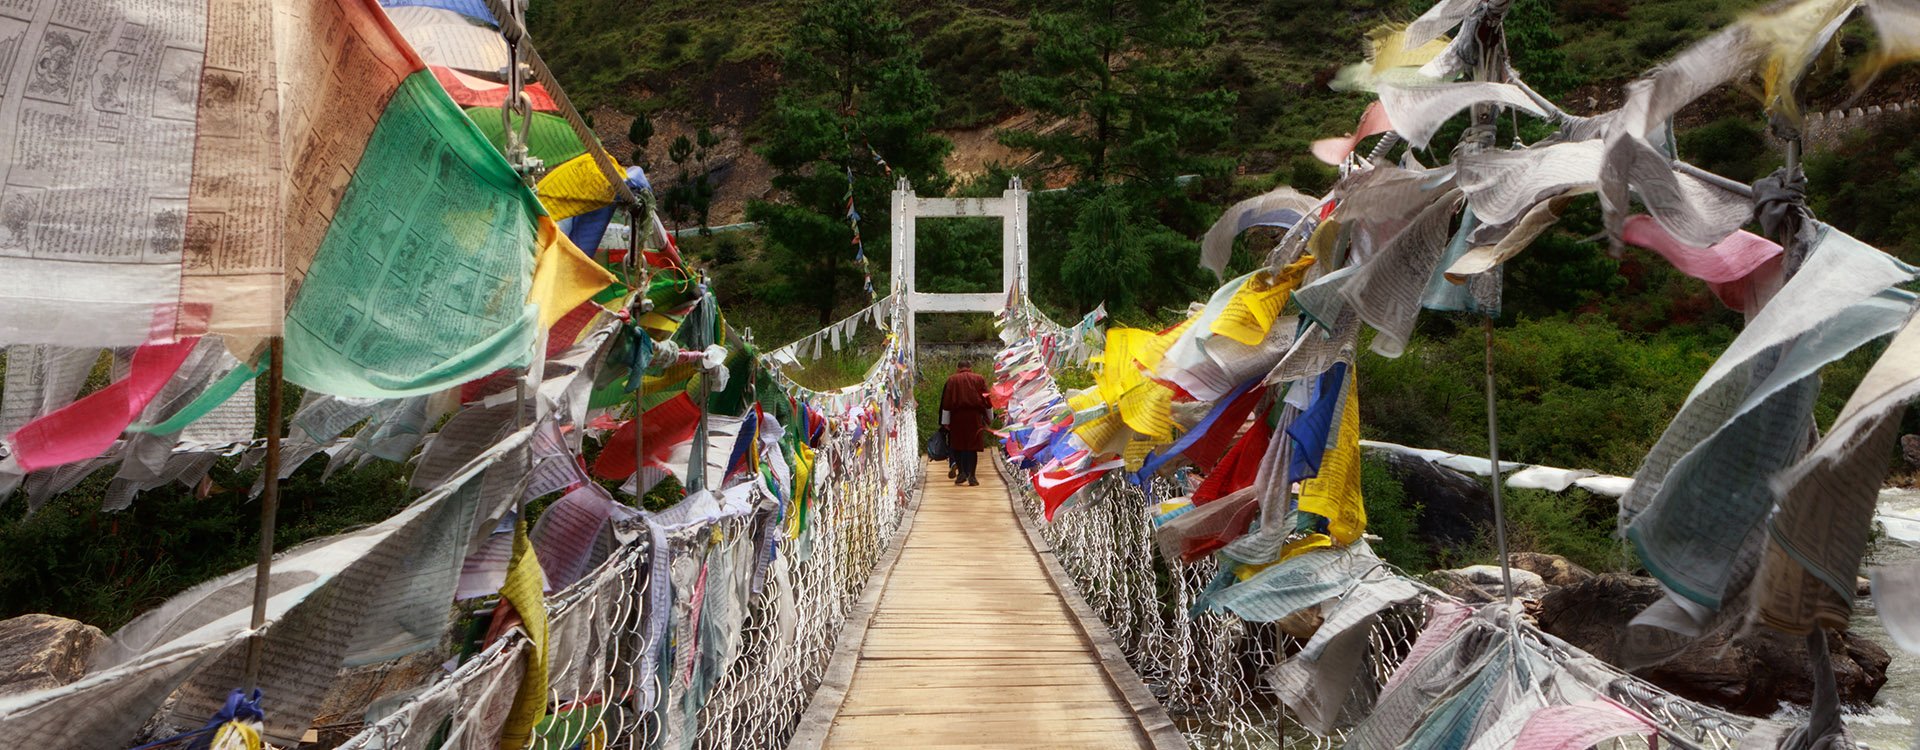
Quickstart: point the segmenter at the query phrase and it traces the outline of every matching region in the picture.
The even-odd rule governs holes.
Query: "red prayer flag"
[[[103,454],[174,376],[199,341],[197,336],[161,343],[145,343],[134,352],[128,376],[62,408],[27,423],[8,437],[20,466],[28,471],[62,465],[92,458]]]
[[[1057,510],[1078,491],[1107,473],[1105,469],[1071,477],[1051,486],[1042,486],[1041,476],[1035,476],[1036,491],[1042,499],[1045,517],[1048,521],[1052,520]]]
[[[642,422],[642,435],[649,463],[663,462],[671,454],[674,446],[692,441],[699,417],[699,410],[688,395],[683,393],[645,412]],[[593,467],[594,475],[605,479],[616,480],[631,476],[637,469],[635,454],[635,424],[630,420],[622,425],[608,440]]]
[[[990,388],[989,397],[990,404],[993,408],[1005,410],[1009,402],[1015,382],[1004,380],[995,384]]]
[[[510,89],[507,84],[494,82],[456,71],[444,66],[429,66],[432,73],[455,102],[463,107],[503,107]],[[561,110],[540,83],[529,83],[522,89],[528,96],[534,111],[556,113]]]
[[[1221,413],[1204,436],[1186,449],[1182,455],[1192,464],[1203,471],[1212,472],[1226,451],[1233,445],[1233,438],[1238,435],[1249,414],[1265,394],[1265,385],[1248,390],[1236,399]]]
[[[1034,475],[1032,482],[1042,501],[1046,519],[1051,521],[1056,511],[1077,492],[1113,469],[1122,465],[1122,461],[1115,459],[1080,470],[1058,469],[1044,470]]]
[[[1183,562],[1195,562],[1223,548],[1246,533],[1260,510],[1259,498],[1252,493],[1243,493],[1239,496],[1223,500],[1223,505],[1228,506],[1227,512],[1217,518],[1215,522],[1191,529],[1181,541],[1180,558]]]
[[[1273,430],[1264,420],[1257,420],[1244,439],[1234,444],[1227,454],[1194,492],[1193,501],[1194,505],[1203,505],[1253,483],[1257,475],[1259,462],[1264,455],[1272,438]]]

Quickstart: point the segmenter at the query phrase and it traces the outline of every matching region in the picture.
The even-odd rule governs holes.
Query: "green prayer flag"
[[[259,376],[269,364],[271,354],[262,354],[258,365],[250,367],[242,363],[210,385],[185,407],[162,422],[150,425],[140,424],[131,425],[124,431],[132,433],[174,434],[179,432],[226,402],[248,382]]]

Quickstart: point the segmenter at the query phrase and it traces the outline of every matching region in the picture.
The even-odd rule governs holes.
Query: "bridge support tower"
[[[1010,292],[1016,289],[1023,298],[1028,292],[1028,192],[1015,177],[999,198],[953,198],[916,196],[906,178],[901,178],[891,198],[891,290],[903,303],[897,308],[907,317],[906,324],[909,340],[915,340],[914,314],[918,312],[997,312],[1005,307]],[[964,217],[997,217],[1002,221],[1002,286],[1000,292],[968,293],[927,293],[917,291],[915,283],[917,265],[915,231],[919,219],[926,218],[960,218]]]

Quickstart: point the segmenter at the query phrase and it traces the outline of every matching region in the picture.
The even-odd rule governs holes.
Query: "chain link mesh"
[[[1276,623],[1247,622],[1227,612],[1194,613],[1195,600],[1219,570],[1212,558],[1189,564],[1166,562],[1153,544],[1153,508],[1176,492],[1162,480],[1140,488],[1108,477],[1089,486],[1075,503],[1039,527],[1089,605],[1096,611],[1145,683],[1166,707],[1192,747],[1202,750],[1279,747],[1293,749],[1344,747],[1345,734],[1315,735],[1287,710],[1262,677],[1305,644]],[[1638,679],[1603,665],[1554,637],[1524,624],[1522,637],[1557,661],[1581,660],[1584,667],[1606,672],[1605,694],[1660,726],[1665,738],[1717,750],[1732,750],[1755,722],[1680,698]],[[1344,708],[1348,717],[1364,716],[1419,634],[1426,617],[1425,605],[1415,602],[1390,608],[1371,626],[1365,673]],[[1024,511],[1038,520],[1042,508],[1029,483],[1015,481]],[[1631,740],[1620,747],[1649,747],[1644,741]],[[1447,596],[1424,587],[1424,598]],[[1023,474],[1002,462],[1011,477]]]
[[[768,512],[735,517],[668,536],[672,560],[699,562],[699,586],[674,586],[669,600],[678,638],[664,645],[663,669],[644,669],[654,585],[651,544],[640,521],[618,531],[622,543],[588,577],[548,597],[549,723],[529,747],[539,750],[594,748],[767,748],[784,746],[828,665],[841,624],[896,529],[925,469],[918,456],[910,368],[882,366],[864,386],[880,417],[869,423],[829,416],[830,427],[817,452],[816,481],[805,532],[790,540]],[[517,633],[499,640],[438,681],[401,702],[339,746],[350,750],[425,750],[429,748],[495,748],[532,644]],[[696,679],[694,654],[700,637],[737,638],[716,650],[723,667],[706,690]],[[727,595],[741,593],[731,617],[699,622],[694,613],[729,612],[701,599]],[[775,544],[780,548],[769,564],[756,564]],[[859,400],[842,394],[839,404]]]

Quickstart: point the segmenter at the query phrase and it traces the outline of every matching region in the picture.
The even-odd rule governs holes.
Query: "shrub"
[[[1760,120],[1750,116],[1730,116],[1680,133],[1678,139],[1680,157],[1702,168],[1744,183],[1750,183],[1771,169],[1774,156],[1765,148],[1764,131]]]
[[[730,31],[724,31],[706,35],[701,38],[699,45],[699,52],[702,62],[706,67],[711,68],[717,65],[737,46],[738,40],[737,33]]]
[[[1496,330],[1494,354],[1503,457],[1511,460],[1624,474],[1632,473],[1698,379],[1727,341],[1722,330],[1686,330],[1651,336],[1628,333],[1599,315],[1523,320]],[[1462,327],[1454,333],[1417,335],[1400,359],[1363,354],[1359,363],[1361,406],[1369,432],[1383,440],[1476,455],[1486,455],[1484,396],[1484,338],[1478,327]]]
[[[684,53],[686,45],[692,41],[692,31],[684,24],[672,24],[664,27],[659,55],[661,59],[669,61],[677,61],[681,59]]]
[[[1920,260],[1920,137],[1920,114],[1903,113],[1889,117],[1874,127],[1862,128],[1847,135],[1840,145],[1829,151],[1813,151],[1806,164],[1810,196],[1816,215],[1864,241],[1909,262]]]
[[[1408,500],[1401,482],[1393,476],[1383,461],[1369,456],[1363,459],[1361,483],[1368,521],[1368,533],[1381,538],[1371,545],[1382,559],[1412,573],[1420,573],[1431,569],[1433,561],[1428,547],[1418,535],[1418,519],[1424,507]]]
[[[1621,571],[1635,566],[1628,547],[1614,536],[1615,517],[1610,500],[1596,498],[1583,490],[1571,489],[1564,493],[1503,487],[1503,497],[1508,522],[1510,550],[1529,551],[1561,555],[1573,562],[1594,571]]]
[[[1617,22],[1627,18],[1630,4],[1625,0],[1564,0],[1559,5],[1560,12],[1570,20],[1578,22]]]
[[[252,563],[258,539],[258,503],[247,496],[258,472],[235,472],[232,459],[222,459],[210,475],[212,485],[205,499],[176,484],[141,494],[126,511],[106,512],[100,506],[113,472],[100,471],[30,515],[21,499],[0,508],[0,568],[0,619],[38,611],[77,619],[109,631],[193,585]],[[274,546],[282,551],[302,542],[385,519],[411,502],[406,465],[379,461],[320,480],[326,460],[309,461],[283,485]]]

